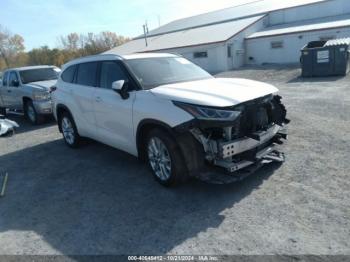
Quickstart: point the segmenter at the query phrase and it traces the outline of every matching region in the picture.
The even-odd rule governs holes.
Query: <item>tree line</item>
[[[7,68],[34,65],[53,65],[60,66],[69,61],[75,58],[89,55],[93,55],[101,53],[123,44],[130,40],[129,38],[118,35],[116,33],[107,31],[96,34],[92,33],[85,34],[71,33],[65,36],[59,37],[57,47],[53,48],[50,48],[46,45],[26,52],[23,37],[17,34],[13,34],[8,30],[0,25],[0,72]]]

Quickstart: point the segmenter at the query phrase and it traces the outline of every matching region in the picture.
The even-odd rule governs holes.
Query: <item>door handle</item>
[[[95,100],[97,102],[101,102],[102,101],[101,97],[96,97]]]

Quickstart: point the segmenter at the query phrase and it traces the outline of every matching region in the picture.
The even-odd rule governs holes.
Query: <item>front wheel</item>
[[[32,101],[27,101],[25,104],[24,110],[25,116],[31,123],[31,124],[35,125],[39,124],[43,122],[43,116],[42,116],[37,113]]]
[[[164,131],[157,129],[153,129],[149,134],[147,140],[147,161],[156,180],[161,184],[165,186],[173,186],[182,183],[186,181],[188,177],[188,173],[186,165],[183,157],[179,147],[174,139]]]

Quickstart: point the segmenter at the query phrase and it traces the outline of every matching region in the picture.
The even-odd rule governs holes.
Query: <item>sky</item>
[[[59,36],[66,35],[73,32],[82,33],[108,31],[116,32],[119,35],[130,37],[134,37],[143,33],[142,25],[147,21],[150,30],[157,28],[159,24],[159,19],[161,25],[177,19],[233,6],[254,1],[255,0],[145,0],[25,0],[0,0],[1,11],[0,14],[0,25],[8,29],[13,33],[20,34],[24,39],[27,52],[33,48],[47,45],[52,48],[58,46],[58,40]]]

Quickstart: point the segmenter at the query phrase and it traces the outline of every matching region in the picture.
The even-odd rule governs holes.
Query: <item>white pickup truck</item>
[[[29,67],[25,67],[9,69],[3,72],[2,81],[0,85],[0,115],[6,115],[6,109],[17,111],[23,111],[27,119],[33,124],[38,124],[48,115],[52,115],[52,107],[50,89],[56,82],[59,74],[61,70],[57,67],[53,66],[33,66]]]

